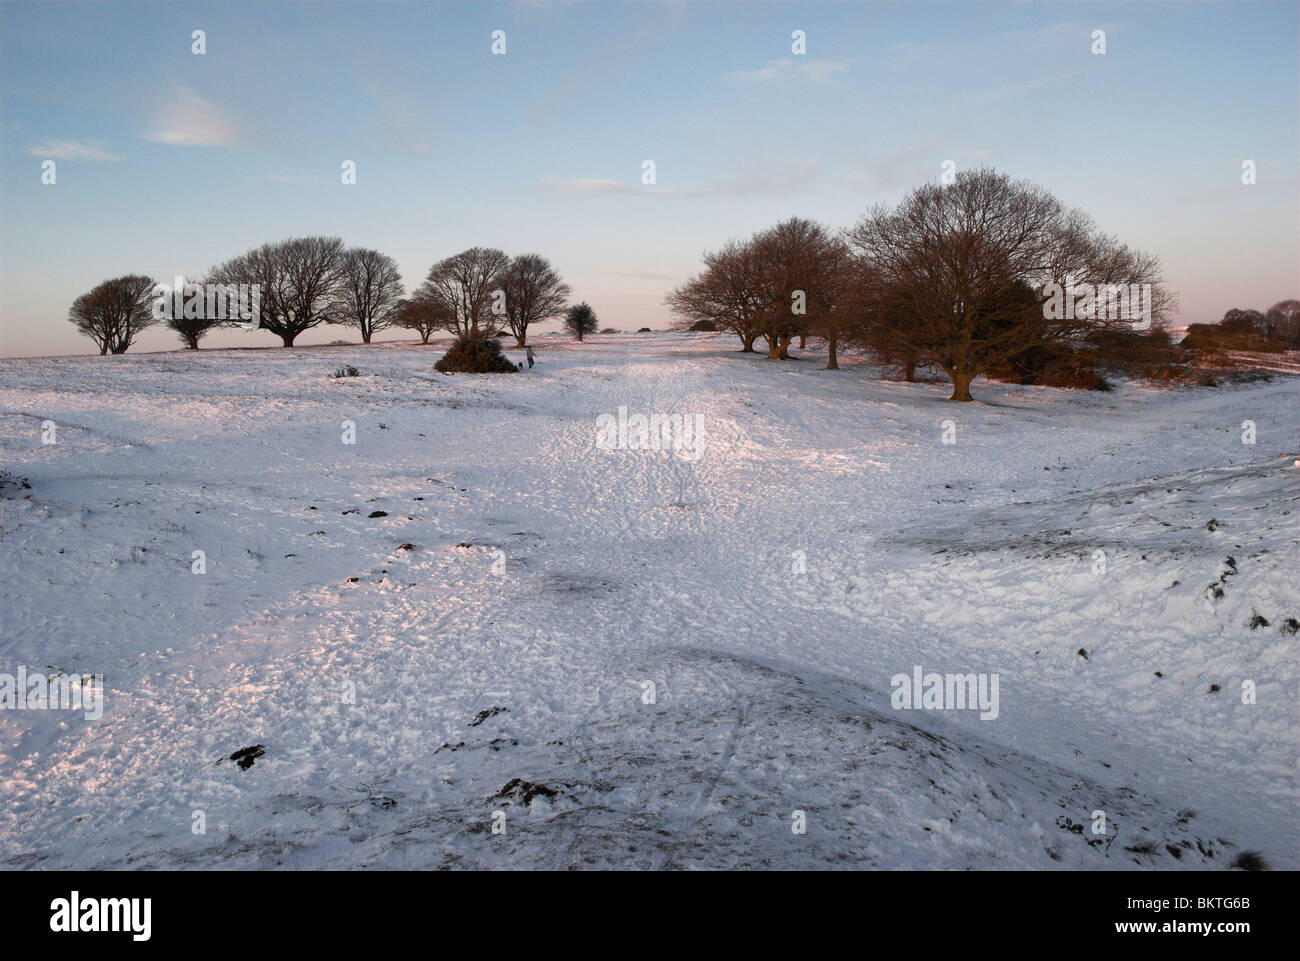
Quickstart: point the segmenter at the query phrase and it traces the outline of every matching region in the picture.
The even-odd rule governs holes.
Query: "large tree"
[[[393,313],[393,326],[415,331],[419,334],[422,344],[427,345],[433,333],[439,330],[448,329],[453,317],[443,305],[429,296],[427,291],[422,286],[409,298],[398,303]]]
[[[392,325],[394,311],[402,296],[403,288],[400,272],[393,258],[376,250],[367,248],[350,248],[342,254],[342,278],[338,309],[338,322],[358,328],[364,344],[370,344],[373,334]]]
[[[300,334],[323,323],[340,323],[344,272],[343,244],[341,238],[313,236],[266,244],[231,260],[214,269],[211,279],[217,283],[258,285],[260,293],[259,327],[280,336],[284,347],[291,347]]]
[[[511,259],[498,278],[499,288],[503,292],[506,324],[516,339],[517,347],[525,347],[529,325],[563,314],[571,289],[565,284],[546,258],[536,254],[524,254]]]
[[[103,281],[90,291],[77,298],[70,309],[69,319],[79,331],[92,339],[99,348],[101,355],[126,353],[141,331],[158,323],[153,310],[156,286],[152,278],[132,274]]]
[[[421,295],[433,301],[446,321],[446,328],[458,337],[493,336],[505,321],[505,316],[492,313],[495,291],[500,289],[499,280],[509,262],[507,255],[498,249],[474,247],[442,260],[431,268],[421,290]]]
[[[219,308],[214,300],[213,309],[209,310],[207,294],[210,282],[206,280],[187,281],[182,277],[180,291],[169,289],[161,308],[164,326],[175,332],[188,349],[199,349],[200,340],[212,330],[226,324],[237,312],[237,291],[217,289],[215,293],[222,297]],[[185,296],[186,289],[193,285],[189,297]]]
[[[757,281],[757,260],[753,242],[732,240],[718,251],[704,253],[704,270],[667,294],[664,301],[679,318],[672,329],[686,330],[698,322],[711,322],[717,329],[730,332],[741,339],[742,352],[753,352],[753,344],[762,331],[762,314]]]
[[[768,346],[770,359],[787,359],[789,346],[794,336],[807,333],[828,322],[838,288],[838,276],[843,264],[842,243],[821,225],[803,218],[793,217],[755,235],[754,242],[762,334]]]
[[[918,187],[895,208],[879,207],[867,213],[848,234],[849,245],[872,266],[872,297],[880,307],[871,314],[875,339],[887,339],[919,361],[941,367],[953,383],[952,401],[971,401],[970,384],[976,377],[1037,343],[1075,343],[1094,330],[1108,326],[1132,329],[1140,323],[1157,324],[1170,305],[1156,258],[1130,249],[1098,231],[1086,214],[1067,208],[1043,188],[985,169],[960,173],[953,184]],[[1087,308],[1058,310],[1062,289],[1102,288],[1116,290],[1138,284],[1144,317],[1100,317],[1089,298]],[[1026,287],[1035,293],[1031,304],[1017,294]]]

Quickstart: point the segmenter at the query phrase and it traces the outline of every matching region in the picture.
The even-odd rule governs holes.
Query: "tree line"
[[[821,336],[828,343],[828,370],[837,368],[837,349],[847,341],[867,348],[912,379],[918,367],[941,369],[953,385],[952,400],[971,401],[970,384],[977,376],[1021,372],[1026,376],[1049,365],[1158,349],[1162,321],[1174,304],[1162,281],[1158,258],[1132,249],[1100,231],[1084,213],[1067,207],[1044,189],[988,169],[961,172],[952,184],[919,186],[896,205],[869,209],[852,228],[840,231],[796,217],[704,255],[704,269],[667,295],[666,302],[678,317],[676,329],[720,329],[736,334],[746,352],[762,337],[770,359],[788,359],[793,337]]]
[[[425,345],[436,331],[448,331],[458,338],[494,336],[507,329],[521,348],[526,346],[529,327],[565,313],[571,290],[546,258],[533,252],[511,257],[496,248],[474,247],[436,262],[416,289],[407,296],[394,258],[371,248],[346,248],[339,237],[309,236],[264,244],[219,265],[200,278],[180,278],[182,290],[176,291],[137,273],[107,280],[74,300],[68,319],[99,347],[101,355],[125,353],[143,330],[161,324],[176,333],[188,348],[197,349],[208,332],[223,327],[266,330],[280,337],[284,346],[290,348],[301,334],[326,323],[356,327],[366,345],[377,332],[394,327],[413,330]],[[225,292],[254,291],[253,305],[242,314],[231,309]],[[586,303],[570,308],[582,333],[594,324],[594,314]]]

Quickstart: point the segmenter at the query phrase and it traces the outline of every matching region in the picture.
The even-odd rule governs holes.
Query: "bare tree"
[[[164,326],[176,333],[187,348],[197,350],[201,339],[209,332],[227,323],[235,306],[235,296],[233,290],[222,290],[207,279],[190,281],[181,278],[182,290],[172,290],[161,305]],[[210,305],[207,292],[210,288],[221,294],[219,309],[216,303]],[[190,294],[186,297],[186,288],[190,288]]]
[[[447,329],[453,318],[444,307],[430,296],[425,288],[421,287],[408,299],[398,302],[393,313],[393,326],[416,331],[420,336],[422,344],[427,345],[433,333],[438,330]]]
[[[298,335],[323,323],[340,323],[344,267],[342,239],[316,236],[269,243],[224,263],[212,272],[212,279],[217,283],[257,285],[260,291],[259,310],[259,327],[280,336],[284,347],[292,347]]]
[[[788,350],[794,336],[807,333],[828,323],[839,286],[839,276],[845,257],[842,243],[823,226],[812,221],[795,217],[757,234],[753,242],[758,265],[757,276],[763,335],[768,344],[770,359],[788,359]]]
[[[530,325],[562,314],[571,291],[546,259],[536,254],[524,254],[511,259],[497,280],[504,294],[506,323],[515,338],[519,348],[525,347],[528,329]]]
[[[896,208],[878,207],[863,217],[847,236],[852,248],[871,265],[874,338],[887,339],[920,362],[940,366],[953,382],[952,401],[971,401],[970,385],[974,378],[1034,344],[1075,342],[1101,326],[1135,327],[1135,319],[1098,312],[1092,290],[1137,290],[1144,322],[1157,324],[1172,302],[1160,279],[1159,261],[1100,233],[1083,213],[1068,209],[1043,189],[986,169],[960,173],[952,186],[926,185],[915,190]],[[1062,288],[1089,290],[1086,309],[1059,310]],[[1017,293],[1026,288],[1034,293],[1028,301]]]
[[[447,319],[447,329],[458,337],[493,336],[500,328],[505,316],[492,314],[494,291],[499,289],[498,280],[509,262],[508,256],[498,249],[474,247],[436,263],[430,270],[422,289],[440,308],[439,313]]]
[[[665,302],[681,319],[673,325],[673,329],[684,330],[701,321],[713,323],[718,329],[735,334],[742,341],[742,352],[753,352],[753,344],[762,331],[762,315],[757,278],[757,262],[753,242],[729,241],[720,251],[704,253],[704,270],[667,294]]]
[[[70,309],[69,319],[81,332],[92,339],[99,348],[101,355],[126,353],[141,331],[158,323],[153,310],[156,283],[150,278],[132,274],[104,281],[87,293],[77,298]]]
[[[1288,299],[1275,304],[1266,312],[1267,332],[1269,336],[1285,342],[1290,349],[1300,348],[1300,300]]]
[[[373,334],[392,325],[392,314],[402,295],[403,287],[399,269],[393,258],[373,249],[352,247],[342,254],[342,281],[338,316],[339,322],[358,328],[364,344],[370,344]]]

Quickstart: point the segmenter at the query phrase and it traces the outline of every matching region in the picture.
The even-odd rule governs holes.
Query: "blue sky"
[[[262,242],[315,232],[392,253],[412,288],[439,258],[477,244],[546,254],[607,327],[665,326],[664,292],[698,268],[701,252],[795,214],[847,227],[866,209],[939,177],[942,163],[991,166],[1042,184],[1129,244],[1161,255],[1185,322],[1216,319],[1230,306],[1259,307],[1300,294],[1297,3],[976,4],[436,3],[5,3],[0,18],[0,356],[89,352],[66,318],[71,300],[104,278],[135,271],[162,279],[199,271]],[[209,345],[275,345],[274,335],[235,331],[212,336]],[[175,335],[151,330],[134,349],[172,349]],[[322,328],[302,344],[352,337],[345,328]],[[1241,184],[1241,160],[1256,160],[1257,184]],[[56,160],[57,184],[41,184],[43,159]],[[491,32],[506,31],[506,55],[491,54]],[[206,55],[190,53],[194,29],[206,31]],[[642,161],[656,163],[656,185],[641,185]],[[1106,55],[1091,53],[1094,29],[1106,30]],[[357,184],[339,181],[344,160],[357,163]],[[791,53],[795,29],[806,32],[807,54]]]

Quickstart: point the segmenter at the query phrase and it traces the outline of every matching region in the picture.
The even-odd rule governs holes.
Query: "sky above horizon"
[[[606,327],[663,329],[671,320],[663,295],[699,269],[701,253],[796,214],[847,228],[873,204],[898,202],[911,187],[938,180],[945,160],[960,169],[985,165],[1040,184],[1131,246],[1159,255],[1181,306],[1175,323],[1214,321],[1233,306],[1261,308],[1300,294],[1300,70],[1300,6],[1293,2],[1164,4],[758,3],[13,3],[0,7],[0,357],[95,352],[66,319],[73,299],[107,277],[142,272],[162,282],[200,272],[265,241],[323,233],[394,255],[410,290],[438,259],[475,245],[546,255]],[[274,346],[274,334],[233,330],[210,334],[204,346]],[[177,349],[176,334],[155,327],[132,350]],[[299,343],[359,339],[352,328],[320,327]],[[206,54],[191,53],[193,30],[205,30]],[[56,162],[56,184],[42,184],[42,161]],[[491,53],[494,30],[506,31],[506,54]],[[1241,183],[1245,159],[1256,161],[1256,184]],[[341,183],[342,162],[356,163],[356,184]],[[1106,54],[1091,53],[1097,29],[1106,32]],[[795,29],[806,34],[806,54],[791,51]],[[645,160],[655,162],[655,184],[641,183]]]

